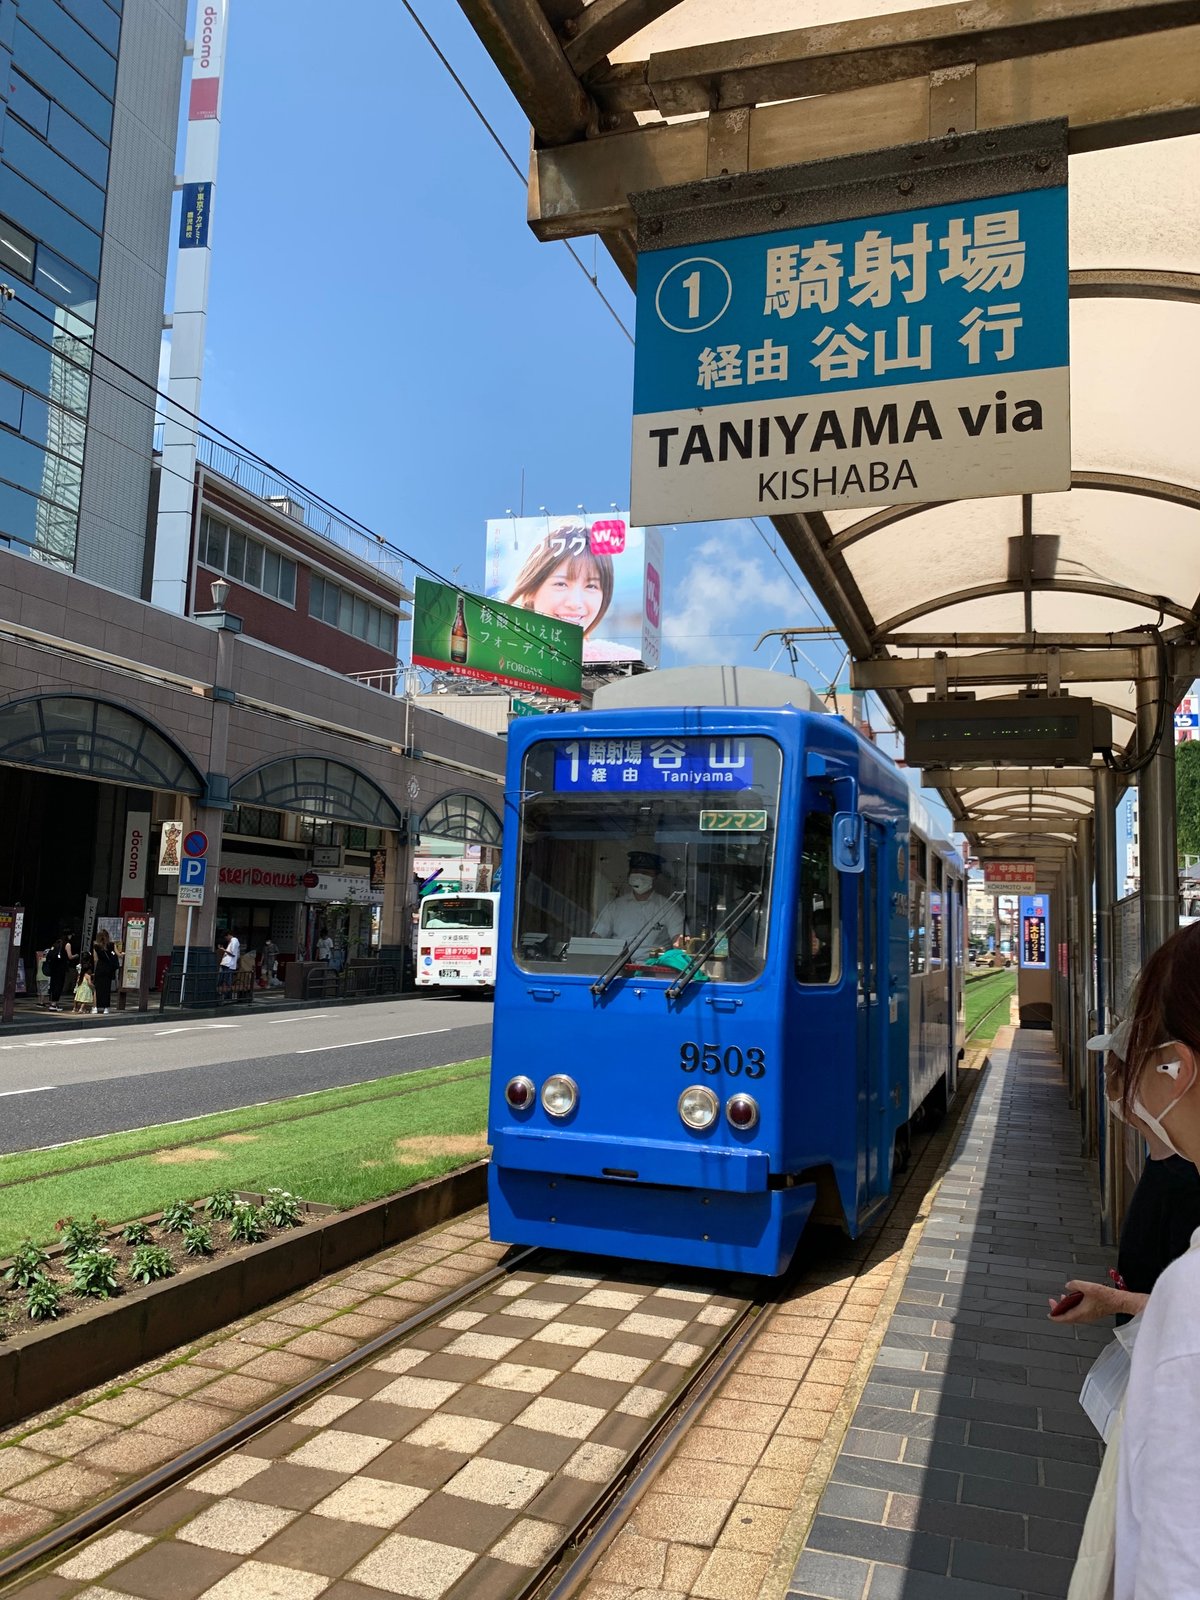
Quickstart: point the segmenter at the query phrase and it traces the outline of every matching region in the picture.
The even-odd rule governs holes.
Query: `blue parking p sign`
[[[206,879],[207,860],[203,857],[190,858],[184,857],[180,863],[179,882],[181,886],[188,885],[196,887],[204,886]]]

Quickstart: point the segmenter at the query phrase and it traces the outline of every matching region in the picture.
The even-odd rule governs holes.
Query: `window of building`
[[[795,973],[799,983],[832,985],[840,979],[840,924],[838,898],[838,875],[834,868],[832,853],[832,816],[826,812],[810,812],[805,819],[796,918]]]
[[[312,617],[381,649],[394,653],[397,617],[313,571],[310,577],[309,611]]]
[[[5,218],[0,217],[0,265],[29,283],[34,281],[34,263],[35,241]]]
[[[229,814],[223,828],[224,833],[267,839],[277,839],[281,837],[282,813],[257,807],[237,805]]]
[[[291,605],[295,603],[296,564],[274,549],[206,514],[201,517],[199,559],[202,564],[224,573],[239,584]]]

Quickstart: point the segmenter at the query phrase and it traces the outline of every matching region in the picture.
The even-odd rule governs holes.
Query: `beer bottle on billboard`
[[[464,597],[460,594],[457,598],[456,616],[450,633],[450,659],[453,664],[462,665],[467,663],[469,639],[464,610]]]

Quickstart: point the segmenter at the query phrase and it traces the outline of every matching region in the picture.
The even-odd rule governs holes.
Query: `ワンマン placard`
[[[644,524],[1062,490],[1070,487],[1067,211],[1066,185],[1036,186],[1021,189],[960,200],[755,232],[710,242],[639,251],[631,516]],[[827,206],[836,208],[840,191],[831,187]]]
[[[412,661],[416,665],[570,700],[581,698],[583,629],[574,625],[418,577],[414,587]]]

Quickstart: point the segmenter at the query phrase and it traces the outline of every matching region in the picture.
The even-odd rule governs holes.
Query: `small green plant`
[[[238,1203],[230,1222],[230,1236],[233,1241],[240,1243],[258,1243],[266,1237],[265,1219],[262,1210],[245,1201]]]
[[[130,1261],[128,1270],[131,1278],[146,1284],[174,1275],[174,1265],[169,1251],[161,1246],[148,1243],[140,1246],[136,1249]]]
[[[209,1216],[213,1219],[219,1221],[232,1219],[239,1203],[233,1189],[217,1189],[207,1200],[205,1208]]]
[[[288,1191],[278,1188],[268,1189],[263,1209],[271,1226],[278,1228],[291,1228],[299,1225],[301,1221],[300,1202]]]
[[[97,1248],[79,1251],[71,1260],[72,1286],[75,1293],[84,1296],[106,1299],[117,1292],[116,1266],[111,1252],[106,1249]]]
[[[38,1273],[27,1286],[25,1308],[31,1319],[36,1321],[57,1319],[61,1311],[61,1291],[53,1281],[43,1273]]]
[[[56,1222],[55,1227],[61,1238],[64,1259],[69,1266],[80,1253],[94,1251],[102,1245],[108,1224],[94,1213],[89,1221],[85,1222],[69,1217]]]
[[[148,1226],[141,1222],[131,1222],[123,1228],[121,1236],[124,1243],[130,1246],[139,1246],[147,1244],[151,1241],[151,1235]]]
[[[9,1282],[20,1288],[28,1288],[40,1277],[44,1276],[43,1270],[49,1260],[48,1255],[30,1239],[26,1238],[20,1244],[4,1277]]]
[[[182,1240],[185,1253],[190,1256],[206,1256],[211,1254],[213,1249],[212,1232],[209,1226],[200,1222],[195,1222],[182,1229]]]
[[[191,1203],[183,1200],[176,1200],[164,1209],[160,1221],[160,1229],[165,1232],[180,1232],[194,1220],[194,1212]]]

